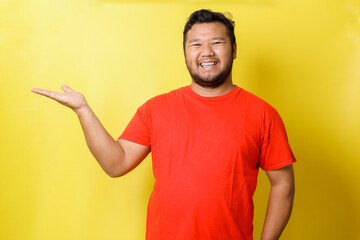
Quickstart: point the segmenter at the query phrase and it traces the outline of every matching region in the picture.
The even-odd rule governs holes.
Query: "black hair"
[[[190,15],[185,25],[183,33],[183,47],[185,51],[186,33],[191,29],[194,24],[204,23],[219,22],[223,24],[224,24],[227,29],[228,35],[230,39],[232,50],[233,50],[236,39],[234,34],[234,30],[235,22],[231,19],[232,17],[230,13],[226,13],[226,15],[229,15],[229,18],[225,16],[225,14],[218,12],[214,12],[210,10],[205,9],[201,9],[201,10],[196,11]]]

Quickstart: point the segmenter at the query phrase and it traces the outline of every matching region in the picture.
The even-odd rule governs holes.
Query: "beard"
[[[220,86],[224,83],[225,83],[230,74],[232,70],[233,60],[232,60],[224,67],[226,68],[216,75],[201,76],[200,74],[191,71],[190,67],[187,63],[187,67],[190,74],[194,82],[200,86],[206,88],[216,88]]]

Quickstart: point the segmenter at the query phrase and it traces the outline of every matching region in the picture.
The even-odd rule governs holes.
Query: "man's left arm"
[[[265,171],[270,181],[271,185],[271,189],[268,204],[265,221],[262,233],[261,240],[277,240],[280,236],[286,225],[290,217],[292,209],[295,190],[294,175],[293,167],[292,164],[277,170]]]

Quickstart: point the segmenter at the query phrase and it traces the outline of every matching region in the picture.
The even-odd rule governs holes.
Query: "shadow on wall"
[[[294,208],[294,215],[292,221],[294,228],[294,235],[299,239],[360,239],[360,235],[358,230],[360,215],[358,209],[358,205],[355,195],[356,191],[353,185],[352,176],[356,177],[356,173],[351,173],[352,177],[341,171],[344,158],[341,153],[327,145],[327,141],[325,136],[321,136],[314,132],[312,139],[307,138],[303,138],[302,145],[298,140],[296,148],[298,162],[295,166],[296,174],[296,200]]]
[[[360,213],[358,203],[359,197],[358,172],[355,164],[353,169],[349,164],[356,161],[356,156],[341,150],[343,144],[339,138],[335,137],[334,129],[324,126],[322,122],[308,116],[308,121],[292,123],[292,127],[297,129],[296,133],[291,134],[290,144],[297,160],[294,165],[296,188],[294,207],[290,221],[283,235],[283,239],[323,239],[332,240],[347,239],[351,240],[360,239],[360,234],[357,227],[360,226]],[[259,176],[259,185],[255,194],[255,219],[254,226],[257,234],[261,230],[266,209],[266,204],[270,187],[264,173]]]
[[[355,129],[351,132],[350,128],[343,128],[344,122],[348,116],[338,116],[341,112],[336,112],[333,108],[341,108],[343,103],[339,102],[337,106],[333,106],[333,99],[337,92],[336,85],[326,91],[321,88],[321,82],[316,82],[302,88],[303,82],[292,79],[292,89],[279,74],[282,70],[269,60],[259,58],[253,62],[249,70],[251,74],[251,88],[257,90],[255,94],[267,100],[272,104],[283,114],[288,132],[290,144],[297,160],[294,166],[296,182],[296,193],[293,213],[288,226],[283,235],[283,239],[325,239],[329,240],[350,239],[360,239],[358,228],[360,224],[360,213],[358,205],[359,195],[358,177],[357,175],[358,163],[353,164],[358,158],[354,142],[357,138]],[[260,206],[260,211],[256,212],[255,227],[257,234],[262,225],[266,210],[263,206],[268,198],[268,194],[265,177],[261,176],[259,180],[259,186],[255,195],[255,209]],[[322,81],[327,78],[324,73]],[[355,82],[349,80],[353,87]],[[307,87],[313,90],[305,91]],[[307,102],[304,98],[311,99]],[[300,91],[296,90],[298,85]]]

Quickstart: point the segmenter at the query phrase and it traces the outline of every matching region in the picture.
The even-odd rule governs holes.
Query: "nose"
[[[204,44],[202,50],[201,55],[203,56],[201,57],[205,57],[214,56],[215,55],[211,44]]]

